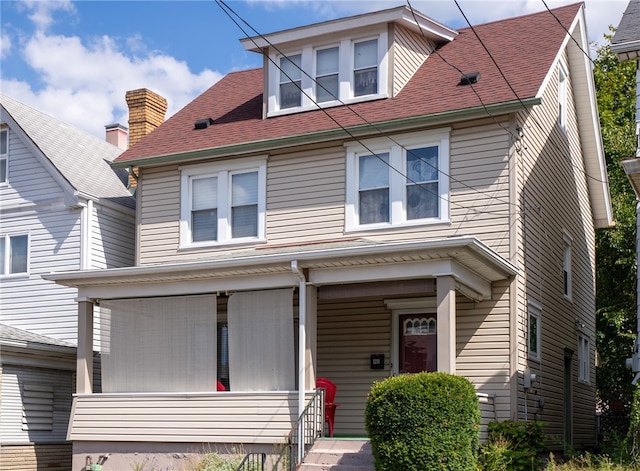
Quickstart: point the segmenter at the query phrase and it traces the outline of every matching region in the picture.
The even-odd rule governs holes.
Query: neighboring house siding
[[[71,409],[72,381],[72,372],[48,369],[17,367],[2,365],[2,410],[0,414],[0,440],[2,444],[20,444],[37,442],[52,443],[65,443],[69,416]]]
[[[0,185],[0,198],[2,202],[2,224],[20,206],[21,210],[26,210],[29,206],[42,202],[48,204],[61,200],[63,193],[60,187],[26,146],[22,142],[10,128],[9,131],[9,152],[8,185]],[[5,232],[4,226],[0,231]]]
[[[131,236],[135,230],[135,216],[130,214],[97,204],[93,205],[93,218],[91,248],[91,268],[113,268],[134,265],[135,247]]]
[[[573,405],[573,446],[586,446],[594,443],[595,385],[595,369],[593,365],[595,338],[594,316],[595,312],[594,224],[588,200],[588,190],[578,133],[570,69],[567,94],[567,133],[557,125],[558,102],[557,93],[558,74],[556,70],[543,94],[543,101],[524,126],[526,147],[520,157],[521,195],[520,205],[522,237],[521,241],[523,268],[529,275],[519,283],[520,327],[520,371],[528,367],[540,376],[530,395],[527,409],[531,420],[538,411],[538,418],[549,424],[548,433],[560,438],[564,436],[563,412],[565,407],[564,360],[565,348],[573,352],[571,389]],[[541,306],[542,340],[540,361],[527,361],[527,303],[530,299]],[[591,369],[589,385],[578,381],[578,331],[575,327],[576,319],[585,324],[583,332],[591,338],[590,365]],[[565,233],[571,237],[571,299],[565,299],[563,287],[563,237]],[[525,418],[524,394],[519,399],[519,416]],[[541,397],[544,401],[544,411],[537,410],[537,401]]]
[[[61,208],[55,211],[32,212],[2,219],[2,232],[29,233],[29,274],[24,276],[6,277],[0,281],[0,317],[3,323],[39,334],[70,342],[75,344],[77,332],[77,315],[76,290],[60,286],[52,282],[43,280],[41,275],[54,271],[79,270],[80,236],[80,211]]]
[[[435,49],[434,45],[423,36],[419,34],[412,32],[403,27],[397,26],[393,29],[393,36],[394,40],[393,49],[394,58],[393,65],[393,96],[397,95],[407,83],[433,50]]]

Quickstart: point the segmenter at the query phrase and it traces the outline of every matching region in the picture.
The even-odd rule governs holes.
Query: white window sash
[[[180,230],[180,248],[202,247],[261,241],[266,239],[266,231],[265,227],[266,219],[266,161],[264,157],[236,162],[218,163],[206,165],[190,166],[181,168],[181,207]],[[258,181],[257,194],[257,236],[232,238],[231,224],[232,194],[231,182],[234,175],[252,172],[257,172]],[[193,210],[192,206],[193,178],[217,177],[217,239],[193,242],[192,237],[191,219]]]

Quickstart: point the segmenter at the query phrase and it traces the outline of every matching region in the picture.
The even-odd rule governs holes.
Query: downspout
[[[298,416],[300,419],[305,406],[305,377],[306,353],[306,279],[304,274],[298,265],[297,260],[291,260],[291,266],[292,272],[298,276],[299,280],[298,315],[299,313],[299,352],[298,385]],[[304,444],[304,421],[299,421],[299,442]],[[298,462],[302,462],[304,447],[298,446]]]
[[[80,270],[86,270],[90,268],[92,253],[92,247],[93,215],[93,201],[89,199],[82,208],[81,217],[80,256]]]

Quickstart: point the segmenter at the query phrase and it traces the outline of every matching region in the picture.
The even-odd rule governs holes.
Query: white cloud
[[[128,117],[125,99],[126,91],[139,88],[148,88],[168,99],[167,118],[184,106],[196,96],[221,78],[222,74],[206,69],[198,73],[192,72],[186,63],[157,52],[146,52],[142,37],[134,36],[124,39],[122,45],[108,36],[97,37],[89,42],[83,42],[80,37],[49,34],[45,29],[54,20],[53,11],[64,8],[66,4],[60,4],[56,7],[38,1],[24,5],[34,10],[30,16],[36,25],[36,32],[22,43],[21,52],[27,65],[36,71],[42,87],[36,90],[29,83],[15,79],[3,78],[2,85],[3,92],[39,110],[100,137],[104,136],[104,125],[116,122],[127,125]],[[134,50],[136,55],[126,54],[124,50]]]
[[[71,12],[75,12],[75,8],[71,0],[50,1],[40,0],[25,0],[23,3],[24,7],[31,11],[29,17],[39,31],[46,30],[54,21],[54,13],[60,10]]]
[[[12,43],[11,39],[9,35],[3,32],[0,36],[0,59],[4,59],[10,52],[11,51]]]

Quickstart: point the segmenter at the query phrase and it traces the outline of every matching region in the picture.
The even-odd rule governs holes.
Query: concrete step
[[[369,441],[365,440],[341,439],[321,439],[316,442],[303,461],[302,465],[297,469],[300,471],[374,471],[375,469]]]

